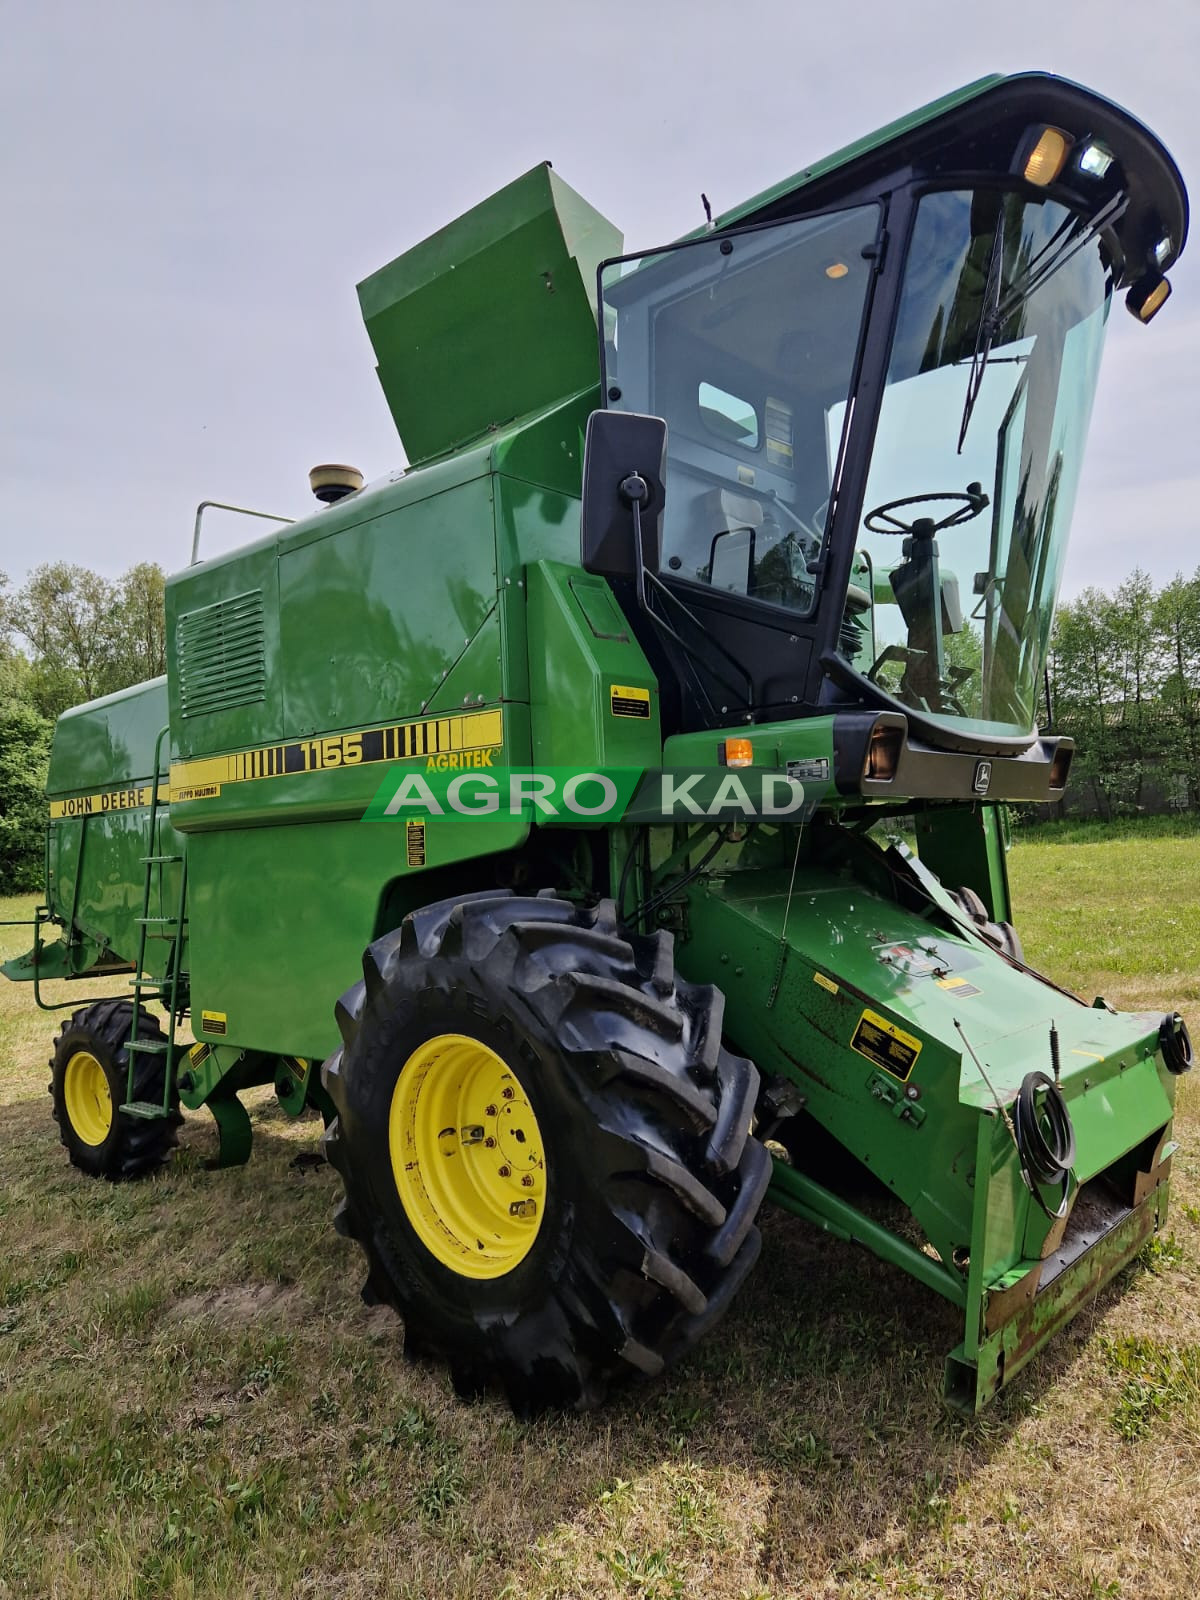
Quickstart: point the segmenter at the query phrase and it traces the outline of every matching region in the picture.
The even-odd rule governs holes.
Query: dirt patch
[[[273,1283],[249,1283],[229,1286],[182,1297],[170,1309],[170,1314],[179,1319],[210,1318],[225,1326],[253,1321],[268,1315],[278,1315],[295,1307],[303,1295],[298,1286]]]
[[[383,1304],[362,1308],[361,1314],[356,1320],[364,1334],[373,1341],[399,1344],[402,1338],[403,1324],[396,1312],[389,1306]]]

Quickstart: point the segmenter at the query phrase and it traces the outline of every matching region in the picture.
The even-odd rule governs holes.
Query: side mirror
[[[599,410],[589,416],[585,441],[581,522],[581,557],[584,570],[612,578],[632,578],[640,584],[643,567],[655,573],[659,565],[665,489],[667,427],[664,419],[633,413]]]

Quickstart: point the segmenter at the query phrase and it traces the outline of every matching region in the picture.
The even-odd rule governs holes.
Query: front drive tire
[[[346,1185],[335,1225],[362,1245],[369,1266],[364,1298],[390,1303],[405,1319],[406,1354],[445,1357],[458,1392],[469,1397],[498,1382],[516,1413],[599,1404],[610,1381],[634,1372],[653,1375],[691,1347],[722,1314],[759,1253],[755,1220],[770,1174],[770,1157],[749,1132],[758,1085],[757,1070],[722,1048],[720,991],[675,979],[670,935],[630,936],[619,930],[611,900],[586,911],[549,893],[530,898],[490,893],[430,905],[364,954],[364,977],[336,1008],[344,1045],[323,1065],[323,1082],[338,1111],[326,1134],[326,1153]]]

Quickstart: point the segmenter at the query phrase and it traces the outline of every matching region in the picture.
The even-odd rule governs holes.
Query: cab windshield
[[[897,703],[964,732],[1012,736],[1031,732],[1110,302],[1111,277],[1102,244],[1082,219],[1051,200],[1031,201],[1022,194],[980,190],[930,193],[920,200],[863,506],[848,611],[859,637],[842,632],[842,654]],[[836,407],[828,419],[831,440],[843,423]]]
[[[841,445],[842,421],[830,432],[831,415],[846,416],[879,224],[877,204],[731,235],[711,236],[658,254],[611,263],[602,273],[607,402],[612,408],[662,415],[669,423],[669,485],[662,538],[661,569],[674,578],[807,615],[814,605],[813,567],[821,550]]]
[[[966,736],[1028,737],[1035,725],[1038,694],[1111,296],[1112,276],[1099,224],[1049,199],[994,186],[927,192],[916,208],[882,399],[868,458],[861,516],[849,527],[836,511],[855,486],[842,482],[848,439],[871,420],[852,398],[880,244],[880,206],[873,204],[686,243],[658,254],[609,264],[602,272],[606,399],[610,407],[660,415],[668,421],[668,486],[660,557],[663,576],[725,596],[742,616],[808,633],[818,594],[838,611],[837,650],[860,684],[860,698],[898,706]],[[854,543],[848,590],[817,589],[830,531]]]

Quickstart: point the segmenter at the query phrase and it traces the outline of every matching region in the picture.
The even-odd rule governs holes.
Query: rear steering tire
[[[50,1062],[53,1115],[72,1164],[90,1175],[115,1181],[142,1176],[160,1167],[174,1145],[181,1118],[176,1107],[169,1116],[160,1120],[135,1119],[119,1111],[126,1098],[132,1004],[124,1001],[102,1001],[73,1013],[60,1030]],[[134,1099],[162,1103],[166,1067],[166,1053],[139,1053],[134,1075]],[[157,1019],[141,1010],[137,1037],[148,1042],[165,1042]]]
[[[343,1044],[323,1066],[323,1082],[338,1111],[326,1134],[326,1153],[346,1185],[335,1225],[362,1245],[369,1267],[364,1299],[389,1303],[404,1317],[406,1355],[445,1357],[457,1390],[467,1397],[498,1383],[518,1414],[599,1403],[611,1381],[631,1373],[654,1374],[693,1345],[725,1310],[760,1250],[755,1220],[770,1174],[770,1157],[749,1132],[759,1080],[754,1066],[722,1049],[720,991],[675,979],[670,935],[632,936],[620,931],[611,900],[585,911],[548,893],[532,898],[488,893],[429,906],[370,947],[363,958],[364,978],[337,1005]]]

